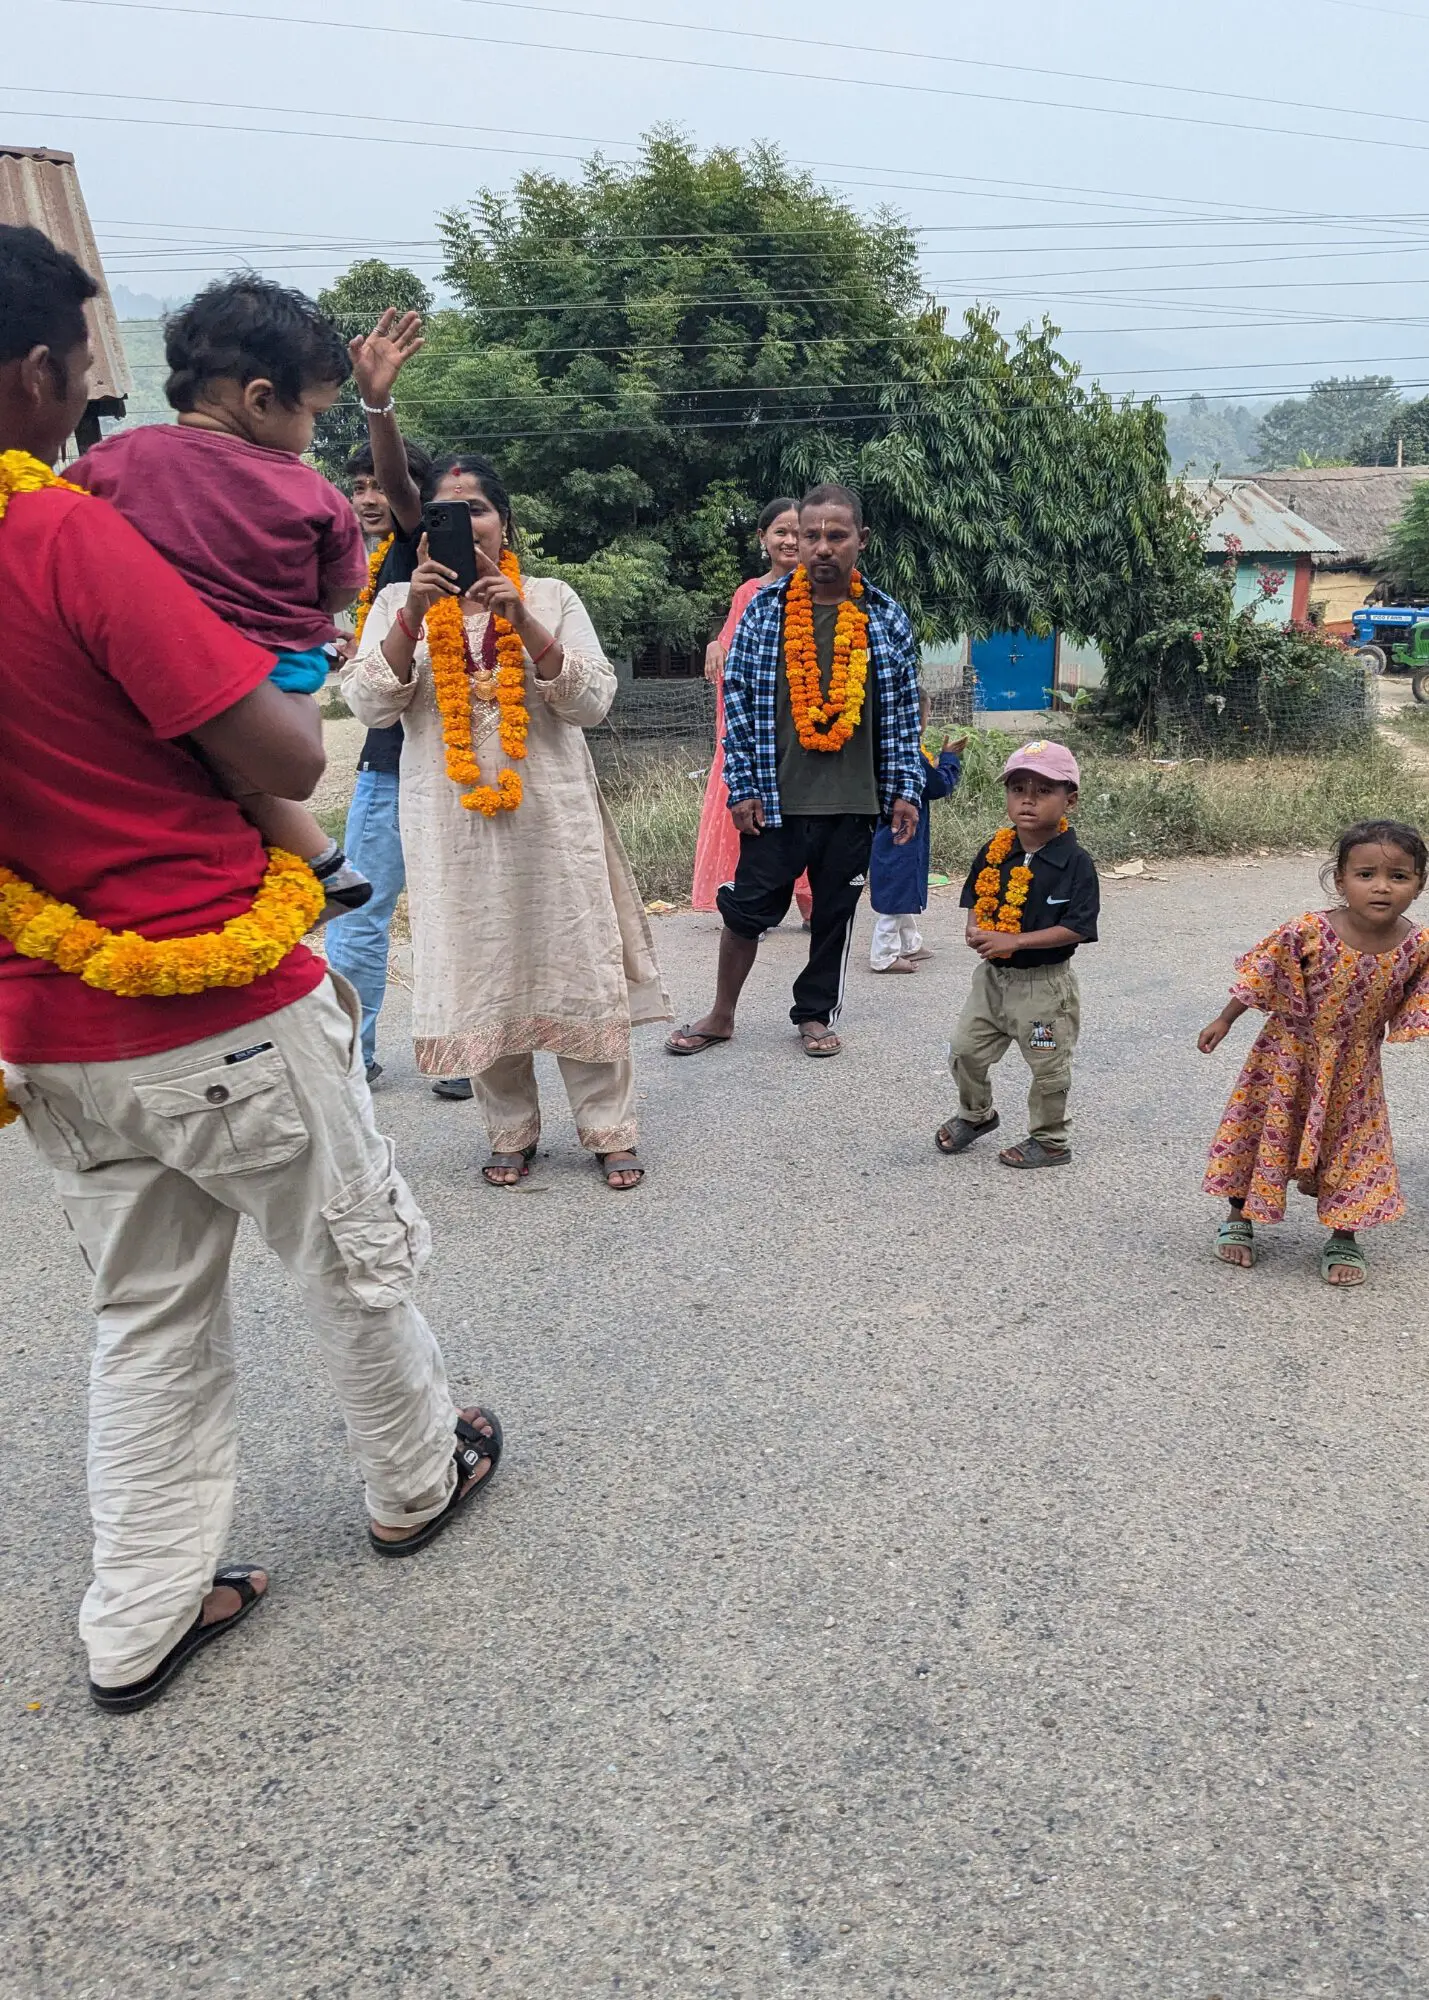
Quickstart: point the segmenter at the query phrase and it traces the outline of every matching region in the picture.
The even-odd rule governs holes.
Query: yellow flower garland
[[[856,569],[850,579],[850,598],[839,603],[828,692],[823,693],[814,628],[812,588],[806,569],[801,565],[791,576],[784,607],[784,655],[794,723],[799,742],[806,750],[836,753],[847,743],[861,722],[868,670],[868,618],[856,601],[863,595],[863,580]]]
[[[1032,881],[1032,869],[1023,862],[1010,870],[1005,896],[1002,884],[1002,867],[1018,839],[1011,825],[1000,828],[987,845],[984,865],[975,880],[976,899],[973,906],[973,915],[979,928],[1013,935],[1021,933],[1022,912]],[[1066,832],[1070,823],[1065,816],[1059,822],[1057,834]]]
[[[0,934],[20,955],[45,960],[96,989],[130,997],[158,997],[248,985],[280,964],[312,926],[323,906],[326,894],[305,861],[280,849],[270,849],[263,881],[249,910],[216,931],[155,942],[131,931],[117,933],[81,917],[75,908],[39,890],[6,867],[0,865]],[[16,451],[0,454],[0,520],[12,496],[57,487],[82,492],[30,454]],[[8,1097],[0,1071],[0,1129],[21,1115]]]
[[[480,765],[473,748],[471,656],[460,599],[446,596],[428,610],[425,625],[435,698],[442,721],[448,778],[466,788],[460,804],[490,817],[501,811],[515,811],[522,802],[522,778],[511,768],[501,769],[495,785],[482,782]],[[525,648],[510,622],[498,615],[493,620],[496,636],[495,698],[499,709],[498,741],[503,752],[515,761],[526,757],[530,717],[525,704]],[[500,561],[501,572],[521,590],[520,565],[513,551],[504,549]]]
[[[353,638],[354,647],[360,642],[367,618],[375,598],[377,578],[383,563],[395,540],[395,533],[389,532],[387,536],[369,552],[367,581],[356,601],[353,610],[354,627]]]

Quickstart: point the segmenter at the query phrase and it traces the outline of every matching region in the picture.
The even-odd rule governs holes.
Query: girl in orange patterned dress
[[[1429,1037],[1429,932],[1409,922],[1405,912],[1425,887],[1429,851],[1416,828],[1390,821],[1371,821],[1348,828],[1321,879],[1341,902],[1289,921],[1240,959],[1229,1003],[1197,1039],[1201,1052],[1211,1054],[1240,1015],[1253,1008],[1268,1016],[1237,1081],[1210,1152],[1203,1190],[1229,1201],[1229,1214],[1218,1230],[1215,1249],[1222,1261],[1247,1268],[1255,1259],[1253,1223],[1283,1220],[1289,1182],[1317,1199],[1319,1218],[1332,1232],[1320,1255],[1321,1276],[1332,1285],[1363,1283],[1367,1270],[1354,1232],[1400,1219],[1405,1212],[1395,1165],[1381,1070],[1381,1042]]]

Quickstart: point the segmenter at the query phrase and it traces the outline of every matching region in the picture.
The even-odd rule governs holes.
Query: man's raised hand
[[[388,308],[370,332],[349,342],[348,349],[359,394],[363,402],[377,409],[383,408],[391,398],[396,379],[405,363],[424,346],[421,316],[413,310],[399,315],[396,308]]]

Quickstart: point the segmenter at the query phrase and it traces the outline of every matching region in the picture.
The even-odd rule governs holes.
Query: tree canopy
[[[1313,383],[1307,397],[1278,402],[1263,416],[1257,435],[1257,461],[1261,469],[1293,466],[1301,462],[1347,462],[1366,434],[1377,434],[1392,424],[1402,405],[1392,377],[1368,375],[1355,378],[1330,377]]]
[[[1403,515],[1390,532],[1379,565],[1381,576],[1396,596],[1422,602],[1429,596],[1429,479],[1414,486]]]
[[[1058,623],[1086,637],[1119,628],[1144,580],[1167,469],[1163,416],[1151,405],[1115,404],[1059,355],[1049,326],[1006,339],[983,311],[953,335],[924,294],[912,232],[892,213],[864,217],[770,149],[698,151],[679,134],[658,130],[632,164],[592,158],[576,180],[526,173],[507,196],[485,191],[441,220],[445,284],[457,303],[429,316],[427,344],[398,387],[403,428],[435,450],[483,450],[502,467],[529,539],[528,561],[566,576],[583,592],[610,651],[702,642],[721,620],[731,590],[757,566],[753,526],[765,498],[835,476],[861,489],[872,529],[869,572],[906,602],[925,636]],[[369,263],[355,266],[323,299],[354,330],[385,304],[415,303],[415,277]],[[319,445],[333,463],[342,406]]]

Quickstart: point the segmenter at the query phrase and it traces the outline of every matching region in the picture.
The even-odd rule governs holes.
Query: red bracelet
[[[419,642],[419,631],[413,631],[406,621],[402,607],[397,609],[396,616],[396,622],[403,632],[414,645]]]
[[[552,649],[558,642],[557,638],[552,636],[538,654],[534,656],[532,663],[533,667],[538,666],[540,662]]]

